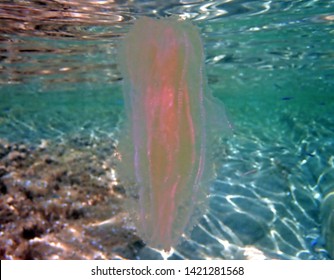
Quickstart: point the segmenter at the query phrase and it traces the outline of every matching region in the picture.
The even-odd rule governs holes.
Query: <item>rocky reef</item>
[[[75,136],[65,142],[53,143],[42,141],[39,145],[31,146],[26,144],[10,143],[4,140],[0,140],[0,259],[111,259],[134,258],[137,249],[142,245],[127,221],[127,214],[122,211],[122,203],[125,196],[124,188],[118,183],[113,166],[114,143],[110,140],[106,142],[94,139]]]

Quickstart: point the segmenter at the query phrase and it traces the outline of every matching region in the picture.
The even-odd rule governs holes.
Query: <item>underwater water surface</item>
[[[334,5],[333,1],[236,1],[1,1],[0,9],[0,259],[299,259],[334,259]],[[184,232],[178,245],[168,254],[145,245],[136,231],[130,214],[123,205],[129,188],[117,173],[118,147],[125,111],[122,89],[123,79],[117,63],[117,46],[134,22],[142,16],[157,18],[175,16],[191,21],[198,28],[204,44],[206,74],[210,93],[224,103],[227,116],[233,127],[232,135],[218,137],[212,148],[214,158],[215,176],[209,184],[208,205],[195,227]]]

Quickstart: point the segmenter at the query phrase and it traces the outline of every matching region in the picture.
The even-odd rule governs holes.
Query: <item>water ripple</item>
[[[115,46],[119,38],[123,36],[135,19],[142,16],[163,17],[172,15],[190,19],[198,24],[205,39],[208,57],[207,63],[223,68],[238,67],[263,70],[304,69],[312,69],[319,64],[329,72],[325,74],[331,76],[330,72],[333,68],[332,34],[333,14],[329,13],[334,5],[332,1],[259,1],[241,0],[201,1],[197,0],[167,1],[135,1],[113,0],[54,1],[38,0],[33,1],[19,0],[17,1],[1,1],[0,6],[0,84],[22,83],[36,77],[51,84],[74,82],[112,82],[120,79],[115,62]],[[215,80],[209,71],[211,81]]]

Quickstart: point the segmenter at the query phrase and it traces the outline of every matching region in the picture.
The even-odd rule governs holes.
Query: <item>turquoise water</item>
[[[123,113],[122,80],[116,64],[116,45],[137,17],[144,16],[161,17],[175,15],[187,18],[199,27],[205,46],[207,74],[211,93],[224,102],[228,116],[233,126],[233,135],[222,139],[215,148],[216,177],[210,187],[209,208],[197,227],[182,237],[182,242],[168,258],[175,259],[249,259],[255,258],[302,259],[329,259],[334,257],[334,66],[334,1],[241,1],[119,1],[80,1],[71,3],[60,1],[8,1],[0,3],[0,140],[13,145],[23,144],[32,153],[46,141],[51,148],[46,152],[52,157],[59,157],[59,146],[67,157],[57,160],[69,163],[66,174],[72,174],[76,161],[75,173],[84,176],[91,169],[108,166],[93,176],[105,189],[113,182],[122,182],[114,176],[111,147],[116,140]],[[162,258],[161,253],[144,246],[139,239],[124,237],[135,233],[130,222],[112,224],[113,211],[122,213],[121,207],[102,214],[101,209],[87,206],[82,199],[85,216],[83,231],[74,236],[73,232],[79,232],[79,226],[70,219],[63,221],[66,226],[51,234],[48,230],[27,240],[29,246],[39,246],[56,242],[67,245],[56,251],[41,249],[36,258],[70,258],[65,250],[78,250],[74,258]],[[0,165],[6,169],[1,178],[9,192],[2,192],[1,212],[7,207],[6,200],[11,188],[21,184],[26,189],[28,181],[47,180],[37,170],[32,177],[24,165],[34,165],[33,161],[15,167],[5,151]],[[2,220],[0,242],[9,247],[8,239],[9,223]],[[126,232],[119,241],[105,242],[116,232]],[[39,196],[37,201],[42,204],[56,195],[52,190],[52,195]],[[80,188],[80,182],[65,181],[64,186]],[[14,258],[19,254],[7,251],[1,258]],[[26,221],[29,217],[18,216],[11,224]],[[73,197],[65,203],[74,203]],[[54,172],[51,166],[46,172]]]

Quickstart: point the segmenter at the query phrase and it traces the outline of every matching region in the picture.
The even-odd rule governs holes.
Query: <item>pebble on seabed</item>
[[[76,145],[73,141],[67,147],[64,143],[57,145],[44,141],[36,148],[21,144],[9,143],[0,139],[0,229],[2,233],[0,237],[0,259],[97,259],[129,258],[133,257],[134,252],[128,244],[138,239],[134,234],[133,229],[127,228],[123,219],[115,218],[123,216],[121,206],[125,193],[116,191],[115,183],[111,184],[109,170],[103,170],[103,163],[110,160],[114,147],[109,141],[94,143],[87,145]],[[114,216],[112,224],[102,223]],[[78,143],[90,143],[84,139]],[[114,191],[109,191],[112,184]],[[90,148],[93,144],[95,149]]]

